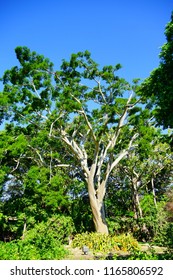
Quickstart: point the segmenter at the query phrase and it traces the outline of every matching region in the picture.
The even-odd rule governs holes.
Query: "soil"
[[[93,260],[94,258],[94,256],[92,252],[91,251],[87,252],[89,253],[85,255],[80,248],[73,248],[69,245],[65,246],[65,248],[69,251],[69,255],[65,257],[67,258],[64,259],[69,260]]]
[[[80,248],[73,248],[69,245],[66,245],[65,248],[69,251],[69,255],[64,259],[69,260],[96,260],[103,259],[103,257],[108,260],[111,259],[111,254],[103,255],[102,253],[98,253],[94,255],[92,251],[90,249],[88,253],[89,254],[84,254]],[[153,246],[151,247],[158,253],[163,253],[166,249],[165,247]],[[146,243],[147,244],[141,244],[140,246],[140,250],[143,251],[147,251],[151,249],[150,245]],[[114,253],[123,256],[127,255],[130,253],[122,251],[118,251]]]

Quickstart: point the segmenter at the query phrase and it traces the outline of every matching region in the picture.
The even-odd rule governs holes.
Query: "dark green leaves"
[[[165,43],[162,47],[160,55],[160,59],[161,59],[159,67],[157,69],[153,70],[149,78],[146,79],[142,85],[140,90],[141,94],[145,101],[151,101],[154,106],[156,106],[154,113],[155,113],[155,117],[157,121],[158,125],[162,125],[164,128],[173,127],[173,113],[172,115],[173,109],[173,14],[171,20],[167,25],[165,30],[165,34],[167,39],[167,43]]]

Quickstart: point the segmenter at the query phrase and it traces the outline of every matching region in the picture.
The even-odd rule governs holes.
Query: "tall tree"
[[[173,14],[172,12],[171,21],[167,25],[165,31],[166,38],[167,42],[162,46],[160,54],[160,64],[157,68],[152,71],[150,76],[145,80],[141,86],[141,93],[145,100],[148,100],[148,104],[152,107],[154,105],[155,107],[154,114],[157,121],[158,125],[162,125],[165,128],[173,128],[173,70]]]
[[[53,152],[49,155],[51,159],[51,164],[55,164],[56,160],[56,167],[71,167],[77,170],[86,184],[95,227],[97,232],[108,233],[108,229],[105,221],[104,198],[108,179],[112,171],[118,164],[130,151],[137,136],[132,126],[127,127],[129,113],[135,106],[137,102],[134,91],[136,86],[132,87],[125,80],[117,76],[117,72],[121,67],[119,64],[115,66],[104,66],[101,70],[98,66],[92,59],[88,51],[72,55],[69,61],[63,61],[59,71],[53,71],[53,65],[49,60],[25,47],[17,47],[15,51],[20,64],[5,72],[3,77],[4,89],[1,96],[3,111],[3,117],[15,123],[19,130],[32,125],[39,131],[47,131],[49,138],[56,143],[61,141],[65,156],[58,160]],[[36,149],[28,145],[38,158],[38,161],[44,163],[44,155],[42,149]],[[121,141],[121,135],[126,132],[128,136],[122,146]],[[20,158],[18,158],[18,164],[17,169],[20,164]]]

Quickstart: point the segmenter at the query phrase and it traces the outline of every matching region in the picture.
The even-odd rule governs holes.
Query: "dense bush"
[[[138,248],[138,242],[130,235],[125,235],[125,234],[118,236],[113,236],[104,234],[94,233],[84,233],[82,234],[77,234],[74,238],[72,245],[74,247],[78,247],[82,248],[82,246],[86,245],[90,249],[92,249],[93,253],[97,252],[101,252],[106,253],[114,251],[121,251],[119,250],[126,251],[130,251]]]
[[[30,240],[25,241],[21,240],[8,242],[9,243],[0,242],[0,260],[41,260],[62,259],[67,253],[67,252],[64,248],[61,243],[52,237],[51,234],[45,235],[45,232],[43,237],[43,235],[40,236],[39,240],[35,243],[34,243]]]
[[[54,215],[50,218],[49,218],[47,222],[42,222],[36,225],[33,229],[28,231],[25,236],[25,241],[30,240],[31,240],[34,242],[38,242],[39,238],[39,236],[51,234],[51,236],[61,243],[67,243],[68,241],[68,237],[74,233],[75,231],[75,229],[72,218],[68,216],[58,215]]]
[[[151,247],[148,251],[132,250],[130,254],[126,255],[117,255],[117,254],[113,256],[113,259],[120,260],[172,260],[172,258],[173,252],[170,250],[166,252],[160,253],[156,252],[156,250],[155,249]]]
[[[153,241],[155,245],[156,244],[160,246],[166,246],[170,248],[173,248],[173,223],[167,223],[165,222],[162,226],[161,228],[160,226],[160,230],[155,237]]]
[[[68,236],[74,232],[74,226],[71,218],[63,216],[58,215],[54,215],[45,223],[43,222],[38,224],[32,229],[26,232],[24,240],[19,240],[13,241],[8,243],[0,242],[0,259],[7,260],[21,260],[30,259],[34,260],[53,259],[62,259],[67,253],[62,244],[66,244],[68,240]]]
[[[152,200],[153,199],[151,195],[145,195],[141,200],[141,204],[143,213],[143,217],[135,219],[134,217],[134,213],[129,211],[126,215],[122,216],[115,216],[110,219],[107,219],[109,231],[110,235],[119,235],[125,233],[129,233],[133,235],[139,242],[150,242],[160,246],[166,246],[171,247],[173,243],[173,225],[172,216],[173,218],[172,211],[172,197],[168,199],[167,197],[163,198],[161,201],[157,202],[157,208],[154,204]]]

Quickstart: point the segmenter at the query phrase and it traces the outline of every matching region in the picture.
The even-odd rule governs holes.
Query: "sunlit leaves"
[[[32,119],[36,120],[40,114],[46,114],[46,110],[51,107],[51,102],[49,102],[51,91],[52,93],[51,77],[50,73],[51,73],[53,64],[47,59],[42,56],[38,55],[34,52],[31,52],[28,48],[24,47],[17,47],[15,51],[16,51],[16,55],[21,65],[13,67],[11,70],[6,70],[3,76],[4,89],[2,95],[2,103],[5,109],[2,115],[6,119],[24,122],[24,118],[27,123]],[[36,109],[38,111],[35,113]],[[30,114],[30,116],[27,115]]]
[[[107,183],[112,171],[124,157],[133,156],[134,163],[146,159],[152,152],[152,140],[155,136],[154,132],[149,128],[151,115],[148,108],[136,107],[137,102],[138,80],[134,80],[132,86],[117,74],[121,67],[120,63],[114,66],[109,65],[101,67],[94,61],[88,51],[72,54],[68,60],[63,60],[59,69],[55,71],[52,64],[49,60],[25,47],[17,47],[16,54],[20,64],[5,72],[3,79],[4,87],[2,95],[2,104],[5,109],[2,113],[2,118],[10,120],[14,125],[6,125],[6,133],[11,135],[6,148],[4,143],[2,154],[3,166],[8,166],[8,174],[13,176],[24,188],[20,207],[16,206],[20,213],[22,206],[27,216],[32,218],[36,221],[49,216],[58,211],[66,213],[70,210],[71,204],[70,200],[72,194],[71,183],[73,179],[87,183],[95,203],[93,215],[98,205],[98,215],[100,215]],[[4,184],[8,184],[6,178],[2,175]]]
[[[167,42],[162,46],[160,54],[160,66],[152,71],[150,76],[146,79],[142,85],[140,90],[141,94],[145,101],[149,102],[150,106],[152,105],[156,106],[154,111],[154,115],[157,121],[158,125],[162,125],[164,128],[173,127],[173,116],[172,112],[173,104],[173,50],[173,15],[172,13],[171,20],[167,25],[165,31]]]

